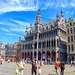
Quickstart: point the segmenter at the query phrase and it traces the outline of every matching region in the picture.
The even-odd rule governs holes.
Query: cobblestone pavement
[[[15,75],[15,63],[14,62],[10,62],[10,63],[5,62],[3,65],[0,65],[0,75]],[[42,75],[56,75],[54,67],[54,65],[46,65],[42,66]],[[65,74],[63,75],[75,75],[75,66],[73,66],[71,67],[70,65],[66,65],[65,70]],[[24,75],[31,75],[31,65],[30,64],[26,64],[25,70],[24,71]]]

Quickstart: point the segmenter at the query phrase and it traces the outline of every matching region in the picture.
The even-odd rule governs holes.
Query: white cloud
[[[75,7],[75,0],[69,0],[71,1],[66,0],[62,1],[64,0],[45,0],[47,1],[41,0],[0,0],[0,14],[7,12],[16,11],[35,11],[39,8],[43,9],[52,8],[60,8],[58,7],[66,8],[69,7],[67,8]]]
[[[14,11],[34,11],[38,9],[38,0],[0,0],[0,13],[2,13]]]
[[[11,31],[20,32],[25,32],[26,27],[28,27],[29,29],[30,23],[24,22],[25,21],[15,20],[10,20],[8,21],[4,21],[0,22],[1,25],[7,26],[7,29],[2,28],[1,30],[7,31],[7,30]],[[9,29],[8,30],[8,28],[9,28]]]
[[[0,29],[6,32],[9,32],[9,30],[5,28],[2,28]]]
[[[10,20],[22,26],[29,26],[30,24],[23,21],[17,20]]]
[[[0,26],[1,25],[12,27],[14,27],[17,26],[13,23],[6,21],[5,22],[4,20],[0,22]]]
[[[67,18],[70,17],[72,17],[74,14],[74,10],[70,11],[66,11],[66,14],[65,14]]]
[[[68,8],[75,7],[75,0],[69,0],[71,1],[67,0],[62,1],[64,0],[46,0],[46,2],[42,0],[42,3],[41,1],[39,2],[42,9],[53,8],[53,9],[56,8],[60,8],[58,7],[63,8]]]
[[[21,36],[16,34],[10,33],[6,33],[7,35],[14,36],[19,36],[17,37]]]

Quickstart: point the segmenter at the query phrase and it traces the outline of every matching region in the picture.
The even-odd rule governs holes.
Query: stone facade
[[[75,24],[74,20],[70,17],[68,20],[66,27],[67,25],[67,53],[68,55],[67,60],[70,61],[75,61]]]
[[[5,57],[7,57],[11,58],[16,57],[17,49],[17,42],[13,43],[15,44],[6,44],[5,47]]]
[[[26,35],[24,36],[25,38],[25,40],[22,44],[22,58],[26,58],[24,59],[28,58],[32,59],[35,58],[39,60],[48,60],[48,58],[52,61],[56,61],[58,57],[61,61],[62,59],[66,61],[66,57],[67,59],[66,54],[67,51],[66,46],[66,41],[67,43],[66,38],[66,27],[64,17],[62,10],[60,11],[60,15],[57,14],[56,17],[56,19],[52,21],[46,23],[42,23],[42,18],[41,13],[39,8],[38,11],[36,18],[36,21],[33,27],[32,28],[32,24],[30,24],[30,29],[26,28]]]

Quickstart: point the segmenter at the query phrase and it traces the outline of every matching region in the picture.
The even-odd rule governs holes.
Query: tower
[[[37,32],[41,31],[42,23],[41,19],[42,21],[42,19],[40,11],[40,10],[39,8],[37,13],[35,25],[35,29]]]

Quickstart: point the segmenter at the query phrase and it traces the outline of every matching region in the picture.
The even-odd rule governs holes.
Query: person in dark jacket
[[[62,60],[60,64],[61,71],[61,75],[64,75],[65,64],[63,60]]]
[[[32,75],[35,73],[35,75],[37,74],[36,69],[37,71],[36,61],[34,60],[32,60],[31,67],[32,65],[31,71],[32,69]]]

